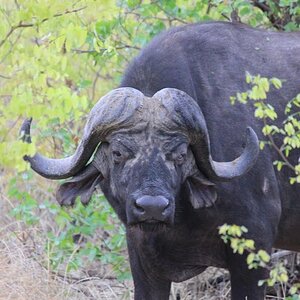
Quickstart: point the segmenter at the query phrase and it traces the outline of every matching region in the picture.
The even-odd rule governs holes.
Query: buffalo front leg
[[[229,268],[231,280],[231,300],[265,300],[265,286],[258,286],[259,280],[266,279],[268,276],[268,271],[263,268],[259,268],[255,270],[249,270],[246,261],[246,256],[244,255],[235,254],[231,253],[229,263],[230,263]]]
[[[141,274],[140,272],[136,272],[136,270],[132,270],[132,273],[134,281],[134,300],[168,300],[169,298],[171,283],[171,282],[164,281],[166,282],[156,282],[152,279],[150,279],[142,275]]]
[[[158,276],[161,274],[150,268],[144,267],[147,265],[151,265],[151,257],[141,257],[138,252],[134,244],[129,241],[131,240],[127,237],[128,250],[130,262],[130,265],[134,283],[134,300],[168,300],[170,292],[171,285],[171,281],[162,279]],[[147,263],[143,260],[148,260]]]

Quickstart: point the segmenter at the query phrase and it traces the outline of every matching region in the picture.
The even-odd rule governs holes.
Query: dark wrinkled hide
[[[195,99],[201,108],[207,124],[212,147],[212,155],[217,162],[235,157],[240,152],[241,138],[246,126],[252,126],[262,140],[261,131],[262,123],[253,117],[251,106],[238,105],[231,106],[228,99],[238,91],[244,91],[248,89],[245,79],[245,71],[268,77],[276,77],[287,80],[279,91],[272,89],[268,96],[268,100],[279,113],[279,125],[283,118],[283,110],[287,102],[300,92],[300,33],[278,33],[252,29],[242,25],[225,23],[208,23],[185,26],[173,29],[157,37],[133,62],[125,74],[122,85],[137,88],[148,96],[165,87],[173,87],[186,92]],[[222,243],[216,235],[216,226],[223,223],[245,225],[249,230],[249,236],[254,239],[257,247],[269,250],[273,246],[300,251],[300,184],[291,186],[288,179],[292,174],[286,168],[279,173],[275,171],[272,162],[277,159],[276,153],[267,147],[260,155],[256,166],[246,175],[229,183],[216,184],[218,199],[213,207],[196,211],[190,210],[185,199],[186,193],[181,194],[181,211],[183,216],[177,227],[163,233],[158,233],[151,235],[129,231],[128,238],[137,290],[140,295],[135,299],[167,299],[167,282],[186,279],[199,273],[202,267],[210,265],[226,267],[230,269],[232,284],[232,299],[263,299],[263,290],[257,287],[257,280],[264,276],[262,271],[248,271],[242,258],[233,254]],[[291,160],[295,163],[300,155],[295,151]],[[152,297],[148,297],[150,289],[154,293]],[[164,280],[164,288],[158,289]],[[142,279],[143,274],[147,279]]]
[[[64,165],[64,173],[75,175],[71,181],[62,185],[58,192],[58,198],[63,205],[73,203],[77,195],[81,195],[85,204],[98,183],[109,201],[126,227],[131,267],[135,285],[135,300],[168,300],[171,281],[182,281],[201,273],[207,266],[227,267],[231,273],[232,299],[264,300],[264,288],[256,286],[258,281],[267,275],[265,270],[248,270],[244,256],[236,255],[219,239],[217,227],[225,223],[247,226],[249,232],[247,237],[254,240],[257,248],[270,251],[273,246],[292,250],[300,251],[300,190],[299,185],[290,185],[288,178],[292,175],[287,168],[278,173],[271,163],[278,158],[275,151],[267,147],[261,152],[255,166],[247,173],[254,161],[252,155],[245,164],[237,161],[218,165],[212,161],[229,161],[241,155],[246,126],[251,126],[262,140],[262,122],[254,118],[251,105],[230,105],[229,96],[249,88],[245,82],[245,72],[286,79],[281,90],[272,89],[267,98],[279,114],[278,124],[282,123],[285,104],[300,92],[300,33],[278,33],[252,29],[243,25],[218,22],[212,22],[174,28],[156,37],[129,66],[120,87],[136,88],[149,98],[131,91],[123,102],[124,117],[122,122],[115,122],[116,115],[121,116],[120,103],[111,106],[119,110],[111,116],[105,117],[112,112],[108,107],[101,117],[112,120],[113,129],[109,130],[101,122],[103,141],[89,166],[81,170],[86,161],[74,169]],[[45,173],[43,168],[39,173],[50,178],[62,178],[61,174]],[[228,173],[227,166],[240,164],[239,172]],[[210,150],[200,143],[199,136],[210,141]],[[295,151],[290,160],[295,164],[300,154]],[[159,91],[165,88],[175,88],[188,94],[191,98],[176,90]],[[204,124],[196,135],[198,119]],[[201,110],[197,111],[193,105],[195,99]],[[30,162],[34,168],[39,170],[32,158]],[[255,154],[255,141],[250,146]],[[133,103],[128,109],[125,103]],[[198,118],[203,112],[204,120]],[[209,140],[205,133],[207,127]]]

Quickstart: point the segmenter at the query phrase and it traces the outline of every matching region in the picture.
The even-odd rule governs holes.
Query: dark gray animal
[[[300,251],[300,185],[289,185],[289,170],[275,171],[272,162],[277,159],[276,152],[269,146],[259,153],[257,138],[254,131],[263,139],[261,134],[262,122],[254,118],[252,107],[244,105],[230,106],[229,97],[249,88],[245,82],[245,72],[284,79],[283,89],[270,91],[268,100],[279,113],[278,123],[282,122],[284,105],[300,92],[300,33],[279,33],[253,29],[243,25],[219,22],[212,22],[174,28],[156,37],[128,67],[120,87],[104,96],[91,111],[80,143],[74,155],[63,159],[50,159],[38,154],[33,157],[26,157],[35,171],[44,177],[52,179],[73,178],[60,186],[57,194],[58,202],[66,205],[73,204],[76,197],[81,196],[82,203],[87,203],[98,184],[126,227],[129,256],[135,287],[135,300],[168,300],[171,282],[183,281],[200,273],[208,266],[224,267],[230,270],[233,300],[247,299],[256,300],[264,299],[264,287],[258,287],[257,282],[267,275],[264,269],[248,270],[244,255],[233,254],[229,246],[223,243],[218,234],[218,226],[227,223],[247,226],[249,232],[247,237],[254,240],[257,248],[270,252],[273,246]],[[242,147],[247,126],[253,127],[248,129],[246,146]],[[290,159],[295,163],[300,153],[295,153]],[[29,134],[29,122],[23,128]],[[92,162],[87,163],[97,148]]]

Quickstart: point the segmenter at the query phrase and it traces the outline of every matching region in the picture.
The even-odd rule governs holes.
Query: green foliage
[[[260,286],[264,285],[262,284],[267,284],[267,286],[273,286],[277,283],[279,282],[282,283],[286,283],[288,280],[288,274],[287,270],[284,266],[283,263],[278,263],[271,269],[269,274],[269,278],[265,280],[260,280],[258,284]],[[296,287],[295,285],[293,290],[289,292],[297,292],[297,289],[294,288]]]
[[[247,259],[247,263],[250,269],[255,269],[259,267],[265,267],[270,260],[270,257],[265,250],[259,250],[256,254],[255,249],[255,245],[254,241],[250,239],[246,239],[242,237],[243,234],[249,232],[247,228],[243,226],[223,224],[223,225],[219,227],[219,233],[225,244],[230,243],[230,247],[234,250],[232,251],[241,255],[246,251],[249,252]]]
[[[43,227],[44,220],[38,217],[48,215],[55,220],[55,225],[51,231],[45,232],[46,239],[45,246],[45,253],[47,253],[43,263],[53,271],[58,271],[64,268],[65,272],[83,267],[96,260],[100,261],[103,264],[110,264],[119,280],[130,278],[129,266],[123,254],[123,250],[125,247],[125,234],[123,226],[114,226],[118,224],[117,217],[103,196],[101,195],[94,196],[89,206],[83,206],[79,200],[71,209],[62,208],[57,204],[45,199],[41,204],[28,193],[20,190],[15,178],[10,181],[8,195],[18,201],[10,213],[17,219],[29,226]],[[100,245],[95,240],[95,235],[102,241]],[[26,178],[22,183],[26,184],[30,178]]]
[[[43,231],[49,268],[54,269],[64,265],[66,271],[82,266],[88,261],[96,259],[112,265],[118,277],[128,277],[127,266],[124,262],[124,230],[117,220],[114,214],[102,197],[95,197],[90,206],[84,207],[78,202],[73,209],[67,210],[60,208],[54,201],[54,192],[50,189],[41,190],[27,164],[23,160],[24,154],[33,155],[37,149],[48,157],[61,157],[72,154],[79,140],[87,113],[99,97],[111,89],[117,87],[124,69],[132,57],[151,39],[160,32],[172,26],[208,20],[239,20],[253,26],[274,27],[281,30],[295,30],[300,27],[298,21],[299,9],[294,0],[277,1],[205,0],[138,0],[96,1],[92,0],[72,1],[45,0],[41,1],[29,0],[3,1],[0,11],[0,111],[0,165],[5,175],[4,180],[7,184],[8,196],[14,207],[11,213],[16,219],[25,223],[28,228],[35,227],[43,228],[43,220],[46,216],[55,221],[52,232]],[[29,145],[18,141],[18,129],[24,117],[33,117],[33,143]],[[298,124],[290,118],[283,129],[287,134],[285,152],[292,151],[297,144],[294,137],[298,129]],[[257,89],[252,96],[261,97],[266,93],[269,85],[280,87],[281,82],[274,79],[271,81],[257,82]],[[277,116],[271,108],[262,106],[260,114],[269,114],[269,118]],[[288,109],[299,104],[299,100],[290,102]],[[98,243],[92,242],[93,235],[98,237]],[[276,127],[269,127],[266,131],[277,131]],[[243,247],[235,241],[239,253]],[[244,241],[247,247],[251,248],[251,242]],[[74,240],[74,236],[80,238],[79,242]],[[294,168],[299,174],[299,165]],[[106,233],[104,237],[99,232]],[[264,4],[263,8],[258,4]]]
[[[234,254],[235,253],[243,254],[246,249],[251,250],[255,249],[254,248],[254,244],[252,240],[241,238],[242,234],[248,232],[247,228],[243,226],[231,225],[223,224],[219,229],[219,235],[220,233],[222,239],[226,244],[230,241],[230,245],[233,250]]]
[[[20,190],[16,188],[16,182],[17,180],[18,179],[14,178],[10,181],[9,185],[8,196],[12,198],[17,199],[22,204],[16,206],[12,209],[11,213],[17,220],[21,220],[27,224],[28,225],[32,225],[38,223],[39,219],[36,211],[38,208],[38,202],[34,199],[32,197],[29,193],[25,192],[21,192]]]
[[[112,209],[105,200],[103,196],[94,196],[89,206],[85,207],[80,201],[77,201],[75,206],[71,209],[67,211],[57,207],[55,213],[53,209],[53,204],[45,203],[42,205],[47,209],[51,209],[59,229],[59,234],[51,232],[48,233],[48,249],[50,265],[55,269],[61,265],[66,263],[66,271],[75,270],[84,265],[85,260],[92,262],[98,260],[104,264],[111,264],[115,273],[119,279],[125,279],[130,278],[129,267],[121,251],[125,246],[125,234],[123,226],[113,226],[117,218]],[[101,238],[102,245],[95,244],[92,239],[100,229],[102,231]]]
[[[231,225],[225,224],[219,227],[219,233],[222,239],[225,243],[230,245],[234,253],[243,254],[248,252],[246,260],[249,269],[256,269],[260,267],[269,269],[269,276],[267,279],[258,281],[258,285],[261,286],[262,285],[273,286],[277,283],[286,283],[289,279],[287,270],[283,263],[278,263],[273,266],[270,266],[271,257],[266,251],[261,249],[257,251],[254,240],[244,238],[243,235],[248,232],[247,228],[245,226]],[[299,299],[300,295],[296,293],[298,293],[300,285],[296,283],[291,288],[289,292],[290,297],[285,298],[286,300]]]
[[[279,172],[283,166],[287,166],[294,171],[295,176],[290,178],[290,184],[300,183],[300,161],[297,165],[293,165],[289,160],[291,152],[296,153],[300,148],[300,113],[299,109],[300,105],[300,93],[293,99],[288,102],[285,109],[286,118],[280,127],[276,126],[273,121],[277,119],[277,114],[273,106],[266,102],[267,94],[271,87],[278,89],[282,88],[282,81],[277,78],[268,79],[259,75],[253,76],[246,72],[246,82],[250,85],[252,85],[251,89],[244,92],[237,93],[236,96],[229,97],[232,104],[236,101],[245,104],[250,100],[255,108],[255,117],[262,120],[264,124],[262,131],[263,133],[268,139],[267,141],[261,141],[259,146],[263,149],[267,143],[277,151],[281,160],[276,161],[274,162]],[[282,141],[282,145],[276,145],[274,137],[279,137]]]
[[[74,3],[73,1],[36,1],[7,1],[1,6],[0,33],[0,76],[1,80],[0,129],[0,164],[11,167],[17,164],[19,172],[27,168],[21,158],[24,152],[21,147],[15,144],[16,129],[24,117],[30,116],[39,121],[41,133],[49,128],[54,120],[58,120],[62,128],[71,126],[73,136],[78,136],[80,126],[73,125],[80,121],[98,97],[117,85],[125,65],[132,56],[154,36],[170,26],[214,19],[233,19],[237,16],[239,20],[254,26],[262,25],[266,27],[276,26],[288,19],[290,21],[284,25],[296,30],[299,26],[298,22],[299,10],[295,0],[275,1],[254,1],[238,0],[222,1],[218,0],[192,1],[175,0],[143,1],[128,0],[118,1],[103,1],[85,0]],[[37,143],[41,144],[41,135],[37,134]],[[14,160],[9,158],[14,150]]]

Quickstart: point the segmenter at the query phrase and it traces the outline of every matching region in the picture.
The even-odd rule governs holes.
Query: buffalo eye
[[[118,144],[120,145],[112,145],[111,151],[112,159],[115,164],[118,164],[127,160],[133,157],[133,155],[132,151],[131,151],[122,145]]]
[[[175,148],[169,153],[167,155],[167,159],[172,161],[177,165],[181,165],[185,162],[187,154],[187,146],[184,142],[183,144],[181,144]]]
[[[180,165],[184,163],[186,158],[186,153],[182,153],[175,155],[174,159],[173,157],[174,162],[178,165]]]
[[[112,153],[113,158],[114,162],[118,163],[122,161],[123,157],[122,153],[121,152],[117,150],[113,150]]]

